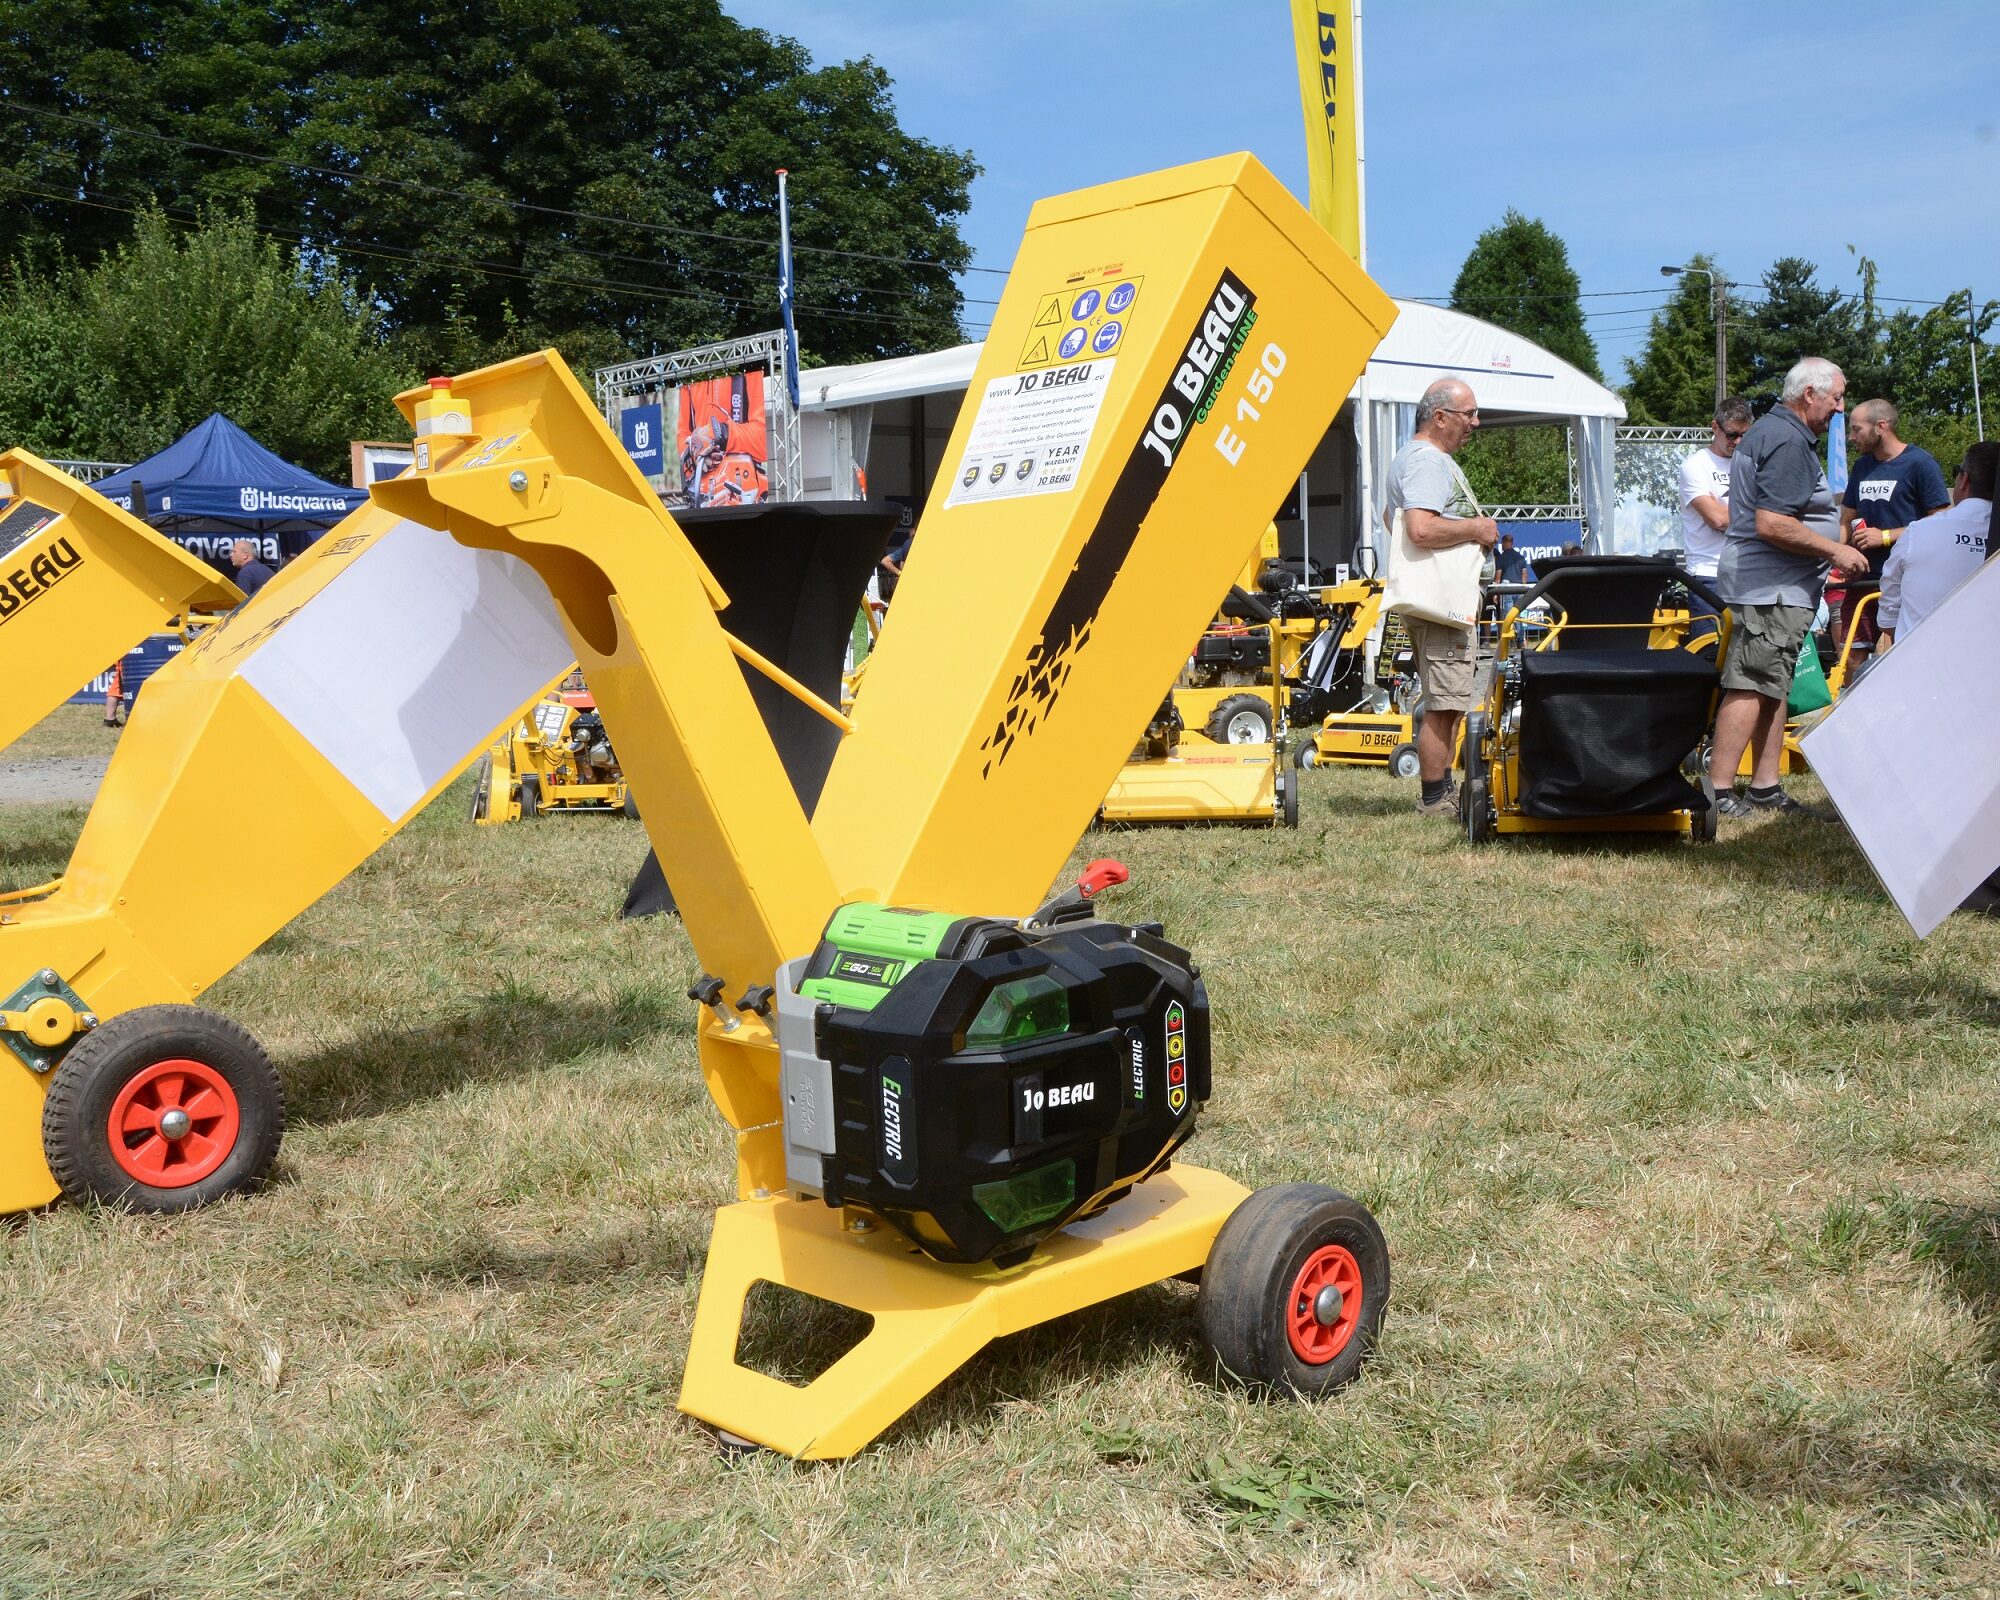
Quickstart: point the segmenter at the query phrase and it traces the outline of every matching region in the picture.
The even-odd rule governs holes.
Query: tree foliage
[[[0,439],[51,455],[136,460],[167,445],[214,410],[223,412],[278,453],[324,475],[346,477],[350,439],[403,436],[405,428],[390,400],[418,375],[386,342],[379,311],[350,279],[280,250],[242,215],[213,215],[191,232],[177,228],[157,208],[143,212],[130,236],[87,269],[59,258],[15,261],[0,288],[0,428]]]
[[[1570,265],[1565,242],[1538,219],[1529,219],[1510,207],[1499,224],[1481,233],[1462,265],[1449,298],[1452,308],[1518,332],[1601,382],[1602,373],[1597,352],[1584,324],[1578,276]]]
[[[1719,271],[1711,257],[1695,254],[1688,265],[1701,270],[1682,274],[1668,303],[1652,315],[1645,351],[1630,367],[1630,381],[1625,392],[1630,420],[1637,425],[1700,426],[1712,418],[1715,398],[1715,360],[1712,285],[1705,273]],[[1739,392],[1747,374],[1747,359],[1739,341],[1730,345],[1728,367],[1728,392]]]
[[[446,6],[339,0],[272,9],[244,0],[0,0],[0,31],[12,63],[0,96],[0,181],[22,224],[0,247],[13,260],[55,238],[86,265],[117,244],[133,211],[155,201],[177,219],[206,204],[248,205],[260,229],[362,278],[413,361],[441,367],[554,341],[579,365],[776,326],[776,166],[791,169],[800,341],[814,357],[835,361],[933,348],[960,338],[955,270],[970,258],[957,230],[977,168],[968,155],[911,137],[896,125],[888,77],[869,60],[817,68],[799,43],[735,24],[714,0],[461,0]]]

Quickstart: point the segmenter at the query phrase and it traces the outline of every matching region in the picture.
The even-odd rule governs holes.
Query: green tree
[[[1468,440],[1458,457],[1469,484],[1483,505],[1562,504],[1570,500],[1567,429],[1559,425],[1531,425],[1481,429]]]
[[[1565,242],[1538,219],[1529,219],[1510,207],[1499,224],[1482,232],[1464,261],[1451,292],[1450,307],[1522,334],[1599,381],[1603,379],[1597,351],[1586,329],[1580,303],[1580,282],[1569,262]]]
[[[1746,365],[1741,390],[1762,407],[1777,401],[1786,371],[1801,358],[1819,355],[1843,368],[1852,401],[1882,393],[1887,380],[1873,300],[1872,274],[1864,274],[1864,294],[1852,297],[1818,282],[1816,265],[1801,258],[1787,257],[1774,262],[1762,277],[1763,300],[1751,308],[1741,323],[1732,320],[1732,370],[1735,345],[1741,344]]]
[[[243,0],[160,0],[119,8],[104,0],[0,0],[0,33],[21,63],[0,100],[0,175],[29,209],[22,239],[64,233],[87,262],[113,238],[100,207],[157,203],[182,217],[204,202],[249,200],[266,232],[362,274],[417,362],[437,368],[552,341],[577,365],[776,326],[776,166],[792,171],[801,342],[818,359],[839,360],[933,348],[960,338],[955,270],[970,258],[957,230],[977,168],[967,155],[908,136],[896,124],[888,77],[869,60],[816,69],[800,44],[734,23],[716,1],[464,0],[449,8],[344,0],[268,9]]]
[[[1651,317],[1646,344],[1637,360],[1631,363],[1625,394],[1631,423],[1669,426],[1701,426],[1713,416],[1715,393],[1714,325],[1711,280],[1702,273],[1717,271],[1712,257],[1695,254],[1688,264],[1702,270],[1681,275],[1669,301]],[[1749,364],[1739,340],[1729,346],[1729,391],[1738,392]]]
[[[157,208],[143,212],[130,236],[87,270],[65,264],[13,267],[0,291],[0,345],[11,353],[0,383],[0,437],[49,454],[133,460],[162,448],[212,411],[222,411],[279,454],[325,475],[346,475],[349,442],[356,437],[400,437],[406,430],[391,398],[417,375],[389,346],[379,310],[351,280],[295,254],[289,258],[242,214],[211,216],[192,232],[181,232]]]

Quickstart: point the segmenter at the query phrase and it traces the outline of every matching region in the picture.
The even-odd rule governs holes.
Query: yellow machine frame
[[[1394,314],[1393,307],[1257,163],[1241,155],[1045,201],[1036,206],[920,536],[851,717],[817,700],[717,625],[724,596],[559,360],[538,355],[460,378],[450,392],[473,420],[462,440],[432,440],[430,462],[372,492],[387,509],[528,562],[548,583],[647,816],[673,818],[653,839],[700,963],[720,989],[700,1019],[700,1056],[712,1097],[737,1133],[739,1201],[718,1215],[679,1404],[717,1427],[799,1457],[844,1456],[869,1441],[988,1339],[1197,1266],[1245,1190],[1228,1179],[1180,1164],[1014,1268],[948,1267],[915,1255],[860,1214],[786,1196],[774,1036],[748,1001],[785,961],[811,949],[833,910],[856,899],[1024,916],[1039,902],[1125,754],[1113,731],[1136,727],[1253,537],[1240,508],[1276,502],[1325,428],[1323,396],[1345,392]],[[873,1329],[847,1357],[803,1388],[761,1377],[735,1362],[742,1304],[759,1280],[814,1293],[872,1315]],[[738,660],[813,704],[846,733],[809,822],[761,726]],[[1058,326],[1083,289],[1137,284],[1130,323],[1093,338],[1113,363],[1075,378],[1040,323]],[[1232,359],[1209,415],[1189,416],[1175,404],[1189,363],[1220,348]],[[1246,374],[1277,367],[1277,398],[1252,404]],[[1020,424],[1024,411],[1047,422],[1040,442]],[[1043,405],[1035,390],[1084,390]]]
[[[0,475],[9,494],[0,501],[0,706],[0,749],[9,745],[135,644],[191,609],[221,611],[242,602],[242,591],[203,563],[91,489],[25,450],[0,453]]]

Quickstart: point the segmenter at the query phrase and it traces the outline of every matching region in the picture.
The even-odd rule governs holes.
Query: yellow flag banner
[[[1353,0],[1291,0],[1309,174],[1309,210],[1333,237],[1358,262],[1361,257],[1361,204],[1357,113],[1360,87]]]

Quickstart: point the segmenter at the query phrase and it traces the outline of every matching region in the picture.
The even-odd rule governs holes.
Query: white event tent
[[[1309,466],[1298,505],[1287,505],[1279,526],[1286,555],[1310,555],[1323,566],[1352,560],[1357,544],[1374,545],[1380,510],[1379,463],[1385,463],[1413,431],[1415,406],[1426,386],[1442,376],[1459,376],[1472,385],[1487,427],[1552,423],[1568,427],[1575,488],[1571,513],[1593,537],[1608,536],[1614,493],[1613,434],[1626,409],[1618,394],[1518,334],[1457,312],[1420,302],[1397,300],[1399,317],[1340,408]],[[806,497],[848,498],[864,480],[869,494],[921,508],[983,347],[975,343],[915,356],[804,371],[800,381]],[[1364,526],[1354,509],[1366,503],[1376,509]],[[1365,438],[1354,419],[1367,417]],[[1546,516],[1565,508],[1535,508]]]

